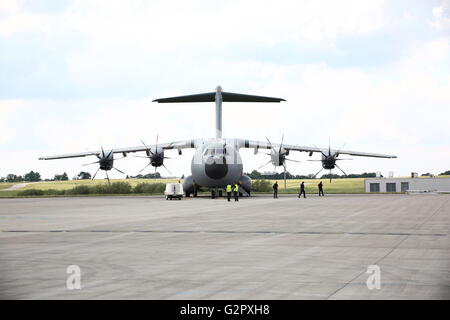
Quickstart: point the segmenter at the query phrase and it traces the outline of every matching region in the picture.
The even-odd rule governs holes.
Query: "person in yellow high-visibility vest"
[[[239,188],[238,184],[234,184],[234,188],[233,189],[235,201],[239,201]]]
[[[228,201],[230,201],[232,191],[232,187],[230,184],[226,186],[227,198]]]

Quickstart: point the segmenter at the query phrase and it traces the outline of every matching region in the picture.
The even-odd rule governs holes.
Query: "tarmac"
[[[203,198],[167,201],[162,197],[93,197],[0,199],[0,298],[5,299],[450,299],[450,195],[425,194],[421,195],[332,195],[323,197],[311,196],[299,199],[295,196],[280,196],[278,200],[265,195],[242,199],[238,202]],[[74,264],[80,268],[80,289],[68,290],[67,281],[74,278],[66,271]]]

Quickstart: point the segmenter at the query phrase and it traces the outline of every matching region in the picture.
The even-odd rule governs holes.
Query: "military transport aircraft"
[[[125,158],[128,153],[145,152],[151,166],[157,168],[164,165],[165,151],[176,149],[181,156],[182,150],[192,148],[196,150],[192,160],[191,167],[192,175],[187,177],[184,181],[183,187],[187,196],[196,195],[198,190],[203,187],[210,188],[213,197],[224,189],[226,185],[238,183],[240,192],[245,195],[251,195],[251,179],[243,173],[243,165],[239,152],[240,148],[253,148],[256,155],[260,149],[270,150],[270,162],[275,166],[282,166],[286,168],[287,157],[291,151],[308,152],[310,157],[315,153],[320,153],[322,157],[322,163],[323,169],[332,169],[336,166],[336,162],[339,155],[344,154],[354,156],[385,158],[397,158],[393,155],[361,152],[313,147],[283,144],[283,138],[281,144],[273,144],[269,141],[255,141],[238,138],[222,138],[222,102],[246,102],[277,103],[287,100],[278,98],[223,92],[221,87],[217,86],[215,92],[174,97],[153,100],[153,102],[164,103],[215,102],[216,110],[215,116],[216,128],[216,138],[195,139],[165,143],[161,143],[153,145],[146,145],[143,141],[141,146],[121,148],[88,152],[43,157],[39,160],[47,160],[93,156],[98,157],[99,168],[94,177],[100,169],[106,172],[112,169],[119,170],[114,167],[114,154],[122,154]]]

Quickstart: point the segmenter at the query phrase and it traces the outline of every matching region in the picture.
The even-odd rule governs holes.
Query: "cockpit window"
[[[226,154],[226,149],[222,148],[208,148],[207,150],[206,148],[203,155],[206,156],[227,155]]]

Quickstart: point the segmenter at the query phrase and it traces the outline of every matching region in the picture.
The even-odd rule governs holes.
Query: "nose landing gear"
[[[219,187],[216,187],[211,190],[211,198],[214,199],[217,197],[215,196],[222,197],[223,197],[223,190],[218,188]]]

